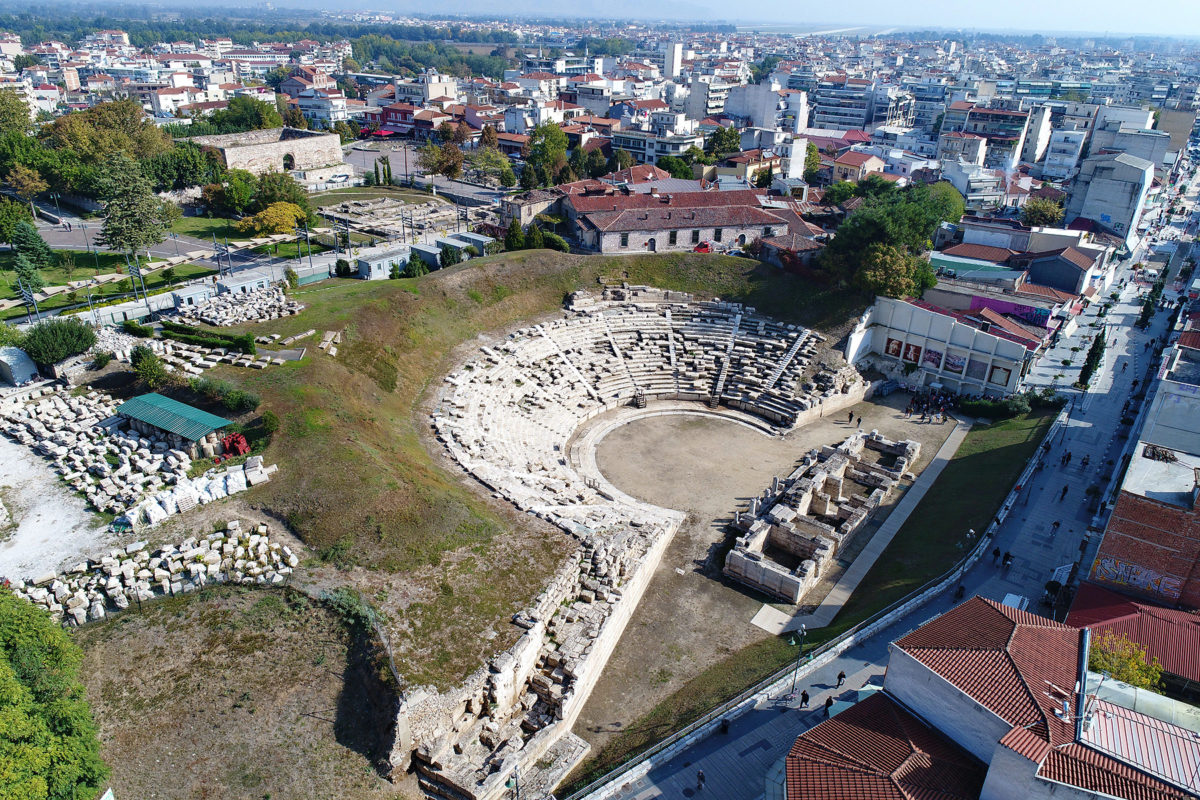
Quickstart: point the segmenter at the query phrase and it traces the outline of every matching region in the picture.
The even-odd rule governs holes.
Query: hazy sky
[[[742,14],[750,18],[856,24],[893,25],[907,27],[936,27],[1052,31],[1085,31],[1116,34],[1147,33],[1200,37],[1200,0],[1008,0],[919,0],[911,4],[890,0],[857,0],[853,3],[797,3],[786,0],[763,0],[743,7]]]
[[[1148,33],[1200,38],[1200,0],[918,0],[906,3],[895,0],[855,0],[851,2],[797,2],[793,0],[757,0],[741,3],[718,0],[607,0],[603,4],[575,5],[557,0],[524,0],[512,7],[516,13],[531,15],[578,16],[597,15],[646,19],[658,18],[791,25],[821,24],[836,27],[860,25],[912,28],[958,28],[1052,32],[1089,32],[1119,35]],[[503,12],[491,0],[444,0],[439,6],[444,12],[492,15]],[[414,5],[413,0],[403,0],[397,5],[407,12],[438,13],[424,2]]]

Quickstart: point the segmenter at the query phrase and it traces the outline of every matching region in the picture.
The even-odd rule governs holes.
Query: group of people
[[[904,414],[906,419],[919,413],[921,422],[931,421],[939,424],[945,422],[948,411],[957,405],[958,397],[952,393],[940,391],[928,390],[915,393],[906,408]]]

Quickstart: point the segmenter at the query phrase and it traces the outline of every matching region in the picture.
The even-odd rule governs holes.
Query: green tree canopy
[[[13,247],[36,268],[47,268],[53,264],[53,252],[43,239],[32,222],[30,217],[16,221],[13,227],[10,241]]]
[[[663,156],[658,159],[656,165],[670,173],[672,177],[683,179],[692,179],[694,176],[691,167],[683,159],[673,156]]]
[[[0,90],[0,134],[6,134],[12,132],[24,134],[29,130],[31,123],[30,109],[26,102],[15,90],[9,89]]]
[[[32,292],[39,292],[45,287],[45,283],[36,266],[23,251],[18,251],[13,262],[13,268],[20,283],[25,288]]]
[[[813,142],[809,141],[806,145],[803,179],[806,183],[813,184],[817,180],[821,164],[821,159],[819,150]]]
[[[1149,658],[1143,646],[1130,640],[1126,635],[1103,632],[1092,641],[1089,656],[1089,669],[1095,672],[1105,673],[1118,680],[1140,688],[1158,691],[1161,687],[1162,666],[1156,657]]]
[[[735,127],[720,127],[711,134],[705,145],[705,151],[718,159],[741,151],[741,139],[740,134]]]
[[[40,365],[51,365],[71,356],[85,352],[95,344],[96,337],[91,327],[74,317],[58,317],[42,321],[28,330],[22,341],[22,347],[33,361]]]
[[[1022,209],[1022,222],[1028,226],[1057,226],[1062,221],[1064,214],[1063,206],[1059,203],[1048,198],[1031,198]]]
[[[271,103],[244,96],[231,98],[226,109],[214,112],[210,117],[210,121],[223,133],[239,132],[280,127],[283,125],[283,118]]]
[[[479,143],[481,147],[499,148],[498,136],[494,127],[490,125],[484,125],[481,131],[480,139]]]
[[[82,654],[63,629],[40,610],[4,590],[0,592],[0,723],[0,774],[4,775],[3,797],[25,800],[83,800],[96,796],[109,772],[100,757],[96,728],[78,675]]]
[[[286,202],[297,206],[304,211],[308,220],[312,222],[313,216],[307,192],[287,173],[271,171],[258,177],[249,209],[253,211],[262,210],[276,202]]]
[[[542,231],[536,224],[531,224],[526,232],[525,239],[525,249],[541,249],[545,247]]]
[[[825,189],[823,197],[824,202],[830,205],[838,205],[855,196],[855,184],[849,181],[840,181],[830,185]]]
[[[910,254],[901,247],[877,243],[870,246],[864,254],[861,266],[855,276],[855,283],[864,290],[874,294],[897,298],[919,296],[926,289],[936,285],[936,277],[928,262],[922,258]]]
[[[566,162],[567,138],[561,127],[555,122],[547,122],[535,127],[530,134],[527,168],[532,167],[541,179],[540,183],[545,184],[558,174]]]
[[[17,224],[21,222],[32,223],[33,218],[27,206],[23,203],[6,198],[0,198],[0,242],[12,243]]]
[[[104,218],[100,239],[103,244],[113,250],[130,254],[146,249],[162,241],[166,235],[168,213],[163,204],[153,192],[150,183],[137,163],[123,153],[115,153],[106,160],[99,194],[105,201]]]
[[[525,235],[516,216],[511,219],[506,232],[504,242],[506,251],[516,251],[524,249],[525,245]]]
[[[68,113],[40,130],[39,138],[51,148],[72,151],[86,164],[99,165],[114,153],[121,153],[135,160],[146,159],[164,152],[172,147],[170,135],[147,120],[140,105],[130,98],[97,105],[84,111]]]
[[[241,232],[256,236],[265,236],[292,233],[297,226],[302,224],[307,217],[306,212],[298,206],[289,202],[275,202],[256,214],[241,221],[237,226]]]
[[[628,169],[634,165],[634,160],[632,155],[627,151],[619,149],[614,149],[606,165],[606,174],[623,170]]]

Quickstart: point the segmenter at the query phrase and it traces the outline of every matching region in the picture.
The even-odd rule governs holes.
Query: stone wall
[[[217,152],[228,169],[244,169],[257,175],[270,171],[309,170],[340,164],[343,160],[340,138],[337,134],[308,131],[290,128],[278,128],[221,135],[192,137],[188,140],[201,147],[211,148]]]

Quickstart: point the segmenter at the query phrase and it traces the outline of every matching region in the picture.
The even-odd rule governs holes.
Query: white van
[[[1002,601],[1002,605],[1014,608],[1022,611],[1027,610],[1029,603],[1028,599],[1024,596],[1012,593],[1007,593]]]

